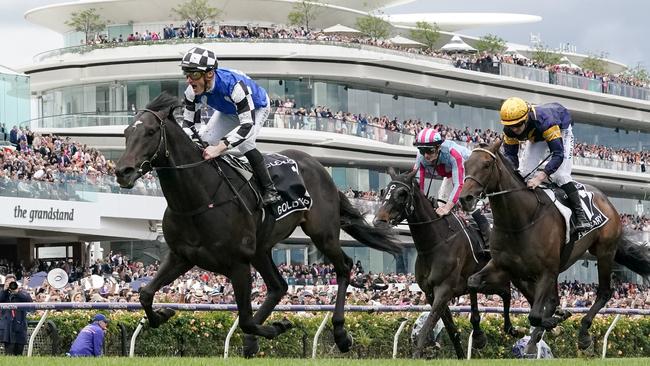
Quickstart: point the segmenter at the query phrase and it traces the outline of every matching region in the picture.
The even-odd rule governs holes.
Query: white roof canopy
[[[336,25],[323,29],[322,33],[329,34],[358,34],[362,33],[359,30],[339,24],[336,24]]]
[[[409,39],[399,35],[389,39],[388,41],[392,43],[392,44],[411,47],[425,47],[426,45],[422,43]]]
[[[446,44],[441,47],[441,50],[447,52],[451,53],[458,52],[458,53],[467,52],[467,53],[476,52],[477,50],[463,41],[458,35],[454,35],[449,43]]]

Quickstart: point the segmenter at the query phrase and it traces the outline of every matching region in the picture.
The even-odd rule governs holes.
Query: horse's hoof
[[[472,347],[475,349],[480,350],[484,348],[487,344],[487,338],[484,332],[482,331],[478,331],[480,332],[474,332],[472,336]]]
[[[159,317],[158,321],[158,325],[163,324],[169,320],[169,319],[175,315],[175,311],[171,309],[165,308],[161,309],[157,309],[155,312]]]
[[[552,334],[555,336],[560,336],[564,329],[562,326],[558,326],[552,330]]]
[[[516,327],[511,325],[511,326],[504,328],[504,332],[508,335],[515,338],[520,338],[526,334],[527,334],[527,332],[525,328],[517,326]]]
[[[588,335],[583,335],[585,336],[579,336],[578,342],[578,346],[579,350],[583,352],[588,354],[589,352],[590,347],[591,349],[591,353],[593,353],[593,346],[594,342],[592,337]]]
[[[274,322],[272,324],[276,329],[278,335],[283,333],[293,328],[293,325],[287,318],[283,318],[282,320]]]
[[[258,340],[256,336],[246,334],[244,338],[243,351],[243,356],[246,358],[251,358],[256,356],[259,351],[259,344]]]
[[[341,336],[337,337],[335,335],[335,340],[337,347],[338,348],[340,352],[345,353],[349,352],[353,345],[354,341],[352,335],[346,331],[342,337]]]

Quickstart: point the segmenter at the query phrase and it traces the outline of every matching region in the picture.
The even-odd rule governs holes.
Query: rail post
[[[224,359],[227,359],[229,356],[229,351],[230,341],[232,337],[238,326],[239,320],[239,319],[238,315],[230,328],[225,340],[224,347]]]
[[[312,353],[312,359],[316,359],[318,341],[320,336],[320,335],[325,327],[326,323],[329,318],[330,313],[326,313],[317,331],[314,336],[313,340]]]
[[[401,323],[396,332],[394,336],[393,345],[393,349],[392,358],[395,359],[397,358],[397,352],[399,337],[401,333],[405,327],[408,321],[408,319],[404,319]]]
[[[621,314],[617,314],[606,332],[603,341],[603,345],[601,358],[604,359],[606,358],[607,347],[608,343],[608,338],[610,334],[613,330],[618,321],[619,321]]]
[[[129,357],[134,357],[135,347],[136,340],[143,327],[146,322],[147,317],[143,317],[139,322],[139,323],[134,332],[131,338],[130,344]]]
[[[48,314],[49,314],[49,310],[45,310],[38,323],[30,336],[28,348],[27,357],[31,357],[33,353],[33,348],[36,337],[42,326],[47,318]]]

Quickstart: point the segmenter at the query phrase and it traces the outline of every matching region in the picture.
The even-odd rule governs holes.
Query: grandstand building
[[[171,9],[183,1],[167,0],[149,1],[109,0],[72,2],[34,9],[24,14],[27,20],[64,34],[65,47],[34,56],[34,63],[20,70],[29,77],[31,118],[25,118],[26,105],[15,118],[37,132],[58,134],[99,149],[109,158],[117,160],[124,148],[123,130],[135,112],[164,90],[180,97],[186,85],[178,65],[182,54],[196,43],[215,51],[222,67],[240,69],[255,79],[281,107],[285,101],[294,101],[296,109],[322,106],[337,111],[443,124],[460,129],[500,130],[498,109],[503,99],[515,95],[534,103],[559,102],[571,110],[575,120],[574,133],[579,142],[633,150],[647,150],[650,146],[650,90],[611,82],[606,86],[598,80],[505,63],[492,65],[483,72],[456,68],[449,59],[356,42],[305,37],[294,38],[208,37],[80,45],[85,35],[64,25],[73,12],[94,8],[109,22],[104,36],[110,40],[153,31],[163,36],[164,27],[183,28],[186,20],[170,18]],[[101,242],[104,250],[114,250],[152,260],[161,256],[159,223],[166,205],[152,181],[129,193],[111,185],[101,188],[83,183],[45,189],[66,190],[70,201],[26,193],[45,190],[40,183],[25,183],[24,193],[0,197],[6,210],[0,219],[0,243],[17,261],[38,258],[63,258],[88,259],[87,242]],[[340,189],[378,193],[388,182],[386,167],[411,168],[415,155],[410,134],[369,127],[362,128],[357,122],[308,116],[298,119],[275,111],[257,141],[261,151],[275,152],[294,147],[315,156],[327,167]],[[592,184],[607,193],[621,212],[647,213],[650,175],[637,165],[577,157],[574,175],[580,182]],[[205,24],[214,30],[246,26],[270,32],[286,28],[287,16],[296,1],[244,0],[210,2],[222,11],[220,21]],[[322,29],[339,23],[353,28],[357,18],[377,9],[408,1],[374,0],[370,9],[364,1],[328,1],[312,27]],[[403,234],[405,267],[399,268],[391,257],[360,246],[344,234],[347,254],[371,271],[413,271],[415,252],[408,236]],[[298,230],[290,239],[276,247],[274,254],[275,262],[304,263],[324,260],[309,244],[307,237]],[[427,14],[403,16],[391,26],[393,34],[407,35],[408,28]],[[75,212],[72,220],[29,219],[35,211]],[[590,271],[577,265],[564,276],[594,281],[593,264]],[[441,29],[455,30],[482,24],[456,17]],[[500,24],[535,21],[536,17],[504,17]],[[499,24],[499,14],[484,20]],[[444,32],[440,42],[446,42],[452,35]],[[611,62],[612,69],[620,68],[620,63]]]

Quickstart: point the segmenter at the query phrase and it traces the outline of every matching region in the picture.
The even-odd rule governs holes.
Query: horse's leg
[[[468,286],[470,295],[471,311],[471,316],[470,320],[473,328],[473,344],[475,348],[480,349],[486,346],[487,339],[480,326],[481,317],[478,308],[477,293],[493,293],[495,289],[500,289],[504,287],[503,283],[508,284],[509,289],[510,277],[506,272],[496,267],[492,259],[483,269],[468,278]]]
[[[346,300],[346,291],[350,281],[350,272],[354,262],[339,247],[338,249],[339,253],[333,257],[332,255],[326,255],[332,262],[336,271],[338,287],[334,313],[332,318],[333,332],[335,342],[339,350],[344,353],[349,351],[353,342],[353,338],[346,330],[344,326],[345,320],[344,308]]]
[[[434,298],[433,294],[426,294],[427,302],[431,307],[429,315],[420,329],[419,333],[418,333],[412,356],[415,360],[421,358],[423,350],[429,343],[429,335],[432,331],[435,326],[435,324],[430,323],[430,319],[433,319],[433,315],[434,310],[433,305]]]
[[[453,293],[451,289],[447,284],[444,283],[439,286],[435,287],[433,291],[435,295],[431,308],[431,312],[422,329],[423,331],[428,328],[426,325],[430,325],[430,329],[435,326],[445,311],[450,311],[448,305],[449,302],[453,296]],[[460,343],[460,338],[457,332],[452,333],[452,329],[446,328],[455,348],[458,359],[463,359],[465,356]],[[422,343],[422,337],[418,337],[418,349],[421,351],[424,347],[425,343]]]
[[[281,325],[266,326],[257,324],[253,318],[251,302],[251,295],[252,279],[250,275],[250,267],[249,263],[239,263],[232,266],[230,277],[235,295],[238,310],[239,320],[239,325],[243,332],[247,334],[262,336],[266,338],[271,339],[287,330]]]
[[[458,359],[463,359],[465,356],[461,343],[460,335],[455,325],[451,311],[448,305],[446,305],[443,310],[441,314],[441,318],[444,324],[450,338],[453,344]]]
[[[167,321],[175,312],[170,309],[162,309],[153,311],[152,306],[155,292],[164,286],[170,283],[193,267],[193,265],[188,262],[171,251],[170,251],[161,264],[153,279],[146,285],[140,289],[140,302],[144,310],[149,321],[150,327],[155,328]]]
[[[346,300],[346,291],[350,281],[350,274],[353,264],[352,259],[345,254],[341,248],[339,239],[340,231],[339,227],[332,229],[330,225],[325,225],[325,220],[332,220],[334,216],[329,216],[322,213],[322,219],[312,217],[302,224],[303,231],[312,239],[316,247],[330,260],[334,267],[336,273],[338,286],[334,313],[332,319],[333,331],[334,339],[338,349],[344,353],[349,351],[353,343],[353,339],[344,327],[345,319],[344,308]],[[312,209],[314,213],[317,210]]]
[[[278,271],[276,266],[272,259],[271,253],[267,252],[261,256],[253,258],[253,265],[262,277],[267,287],[267,294],[263,303],[253,316],[253,321],[257,324],[262,324],[270,315],[275,307],[286,293],[288,288],[287,284]],[[257,337],[253,335],[247,334],[244,337],[244,347],[243,352],[245,357],[249,357],[253,356],[259,351],[259,347]],[[292,325],[285,319],[275,325],[283,325],[288,330]]]
[[[593,304],[587,313],[582,319],[578,337],[578,346],[580,350],[586,350],[591,346],[593,342],[592,338],[589,334],[589,329],[596,314],[605,306],[612,296],[611,276],[613,263],[614,254],[610,251],[604,251],[602,252],[597,252],[598,282],[597,297]]]

